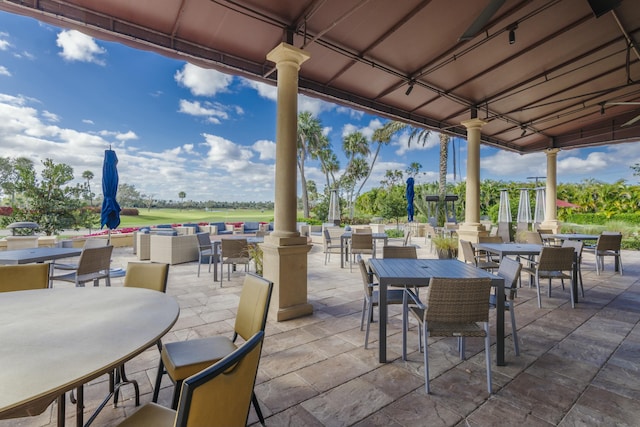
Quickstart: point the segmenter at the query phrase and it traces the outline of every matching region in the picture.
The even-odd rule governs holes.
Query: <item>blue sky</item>
[[[72,166],[79,183],[84,170],[94,172],[93,191],[99,193],[104,150],[111,146],[118,154],[120,180],[157,199],[177,200],[179,191],[185,191],[190,200],[267,201],[274,199],[275,131],[276,91],[273,87],[242,78],[200,68],[155,54],[92,38],[77,32],[46,25],[32,19],[0,12],[0,157],[28,156],[39,170],[45,157]],[[637,182],[629,166],[640,161],[640,142],[613,146],[559,152],[558,176],[559,182],[578,182],[589,177],[609,182],[621,179]],[[365,190],[378,185],[387,169],[405,170],[412,161],[421,162],[423,174],[416,178],[416,184],[437,181],[438,137],[434,133],[426,146],[407,145],[407,135],[400,135],[382,150]],[[368,137],[387,120],[375,116],[301,95],[298,109],[312,112],[320,120],[336,152],[340,154],[343,136],[357,129]],[[481,153],[481,179],[524,180],[530,176],[545,176],[544,154],[520,155],[483,146]],[[306,165],[306,175],[323,189],[324,179],[316,163]],[[459,145],[461,180],[465,176],[466,142],[462,140]],[[450,164],[449,179],[453,181],[453,168]]]

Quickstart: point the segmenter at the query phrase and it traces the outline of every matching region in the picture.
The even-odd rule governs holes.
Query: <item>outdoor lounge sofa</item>
[[[149,240],[149,259],[153,262],[166,263],[171,265],[194,261],[198,261],[198,245],[197,236],[193,234],[189,235],[167,236],[165,235],[151,234]]]

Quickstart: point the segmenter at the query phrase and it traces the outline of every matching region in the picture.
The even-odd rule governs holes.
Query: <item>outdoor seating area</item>
[[[489,310],[491,353],[491,396],[487,390],[487,372],[483,338],[466,338],[463,360],[455,339],[428,337],[430,394],[425,394],[424,355],[418,351],[421,333],[416,319],[410,317],[406,340],[407,360],[403,361],[402,303],[387,306],[386,363],[379,363],[379,310],[375,310],[366,349],[363,313],[363,275],[359,268],[351,270],[333,260],[325,264],[324,246],[315,244],[309,254],[308,291],[313,315],[279,323],[268,318],[254,392],[267,426],[310,425],[460,425],[494,425],[507,419],[524,425],[633,424],[640,414],[636,404],[640,382],[635,373],[635,349],[640,341],[640,254],[634,251],[621,251],[625,262],[625,276],[608,267],[597,274],[593,254],[583,253],[584,296],[571,309],[569,289],[556,286],[551,296],[545,297],[542,308],[538,308],[537,291],[525,283],[504,298],[515,311],[518,323],[507,321],[517,327],[517,348],[508,324],[505,333],[505,366],[496,365],[496,309]],[[166,294],[178,302],[181,314],[169,332],[161,338],[164,344],[218,336],[232,337],[247,274],[232,274],[222,287],[212,281],[212,274],[203,268],[198,278],[196,261],[170,266]],[[108,404],[93,421],[94,426],[118,425],[151,401],[160,355],[155,345],[126,363],[128,378],[139,384],[141,407],[136,409],[134,387],[122,387],[117,407]],[[108,375],[102,375],[84,386],[85,418],[102,402],[108,386]],[[52,403],[41,415],[0,421],[0,426],[56,426],[57,403]],[[111,267],[126,269],[130,261],[137,261],[130,248],[113,248]],[[172,406],[174,384],[165,374],[158,390],[158,404],[168,408]],[[417,238],[415,248],[419,259],[435,259],[428,245]],[[65,411],[68,425],[74,424],[76,407],[67,399]],[[124,287],[125,278],[111,278],[111,288]],[[251,405],[249,425],[259,425],[258,416]],[[388,241],[388,246],[402,247],[402,237]],[[55,282],[54,289],[75,287],[72,283]]]

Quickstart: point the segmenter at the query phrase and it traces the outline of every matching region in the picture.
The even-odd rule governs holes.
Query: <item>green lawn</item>
[[[222,221],[227,222],[254,221],[268,222],[273,220],[274,214],[273,210],[230,209],[218,209],[210,211],[199,210],[159,209],[140,209],[138,216],[121,216],[121,223],[119,228],[136,227],[148,225],[183,223],[216,222]]]

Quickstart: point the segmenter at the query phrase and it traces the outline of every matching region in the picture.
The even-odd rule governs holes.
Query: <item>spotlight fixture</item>
[[[414,86],[414,82],[412,80],[410,83],[409,81],[408,87],[405,92],[405,95],[408,96],[412,91]]]
[[[515,33],[515,31],[518,27],[517,23],[515,24],[514,24],[508,28],[509,31],[508,36],[508,40],[510,45],[514,44],[516,40]]]

